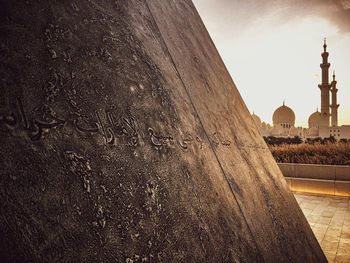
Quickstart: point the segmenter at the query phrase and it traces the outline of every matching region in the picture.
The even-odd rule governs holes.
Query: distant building
[[[293,137],[297,136],[303,139],[320,137],[323,138],[327,138],[331,136],[338,140],[343,139],[350,139],[350,125],[346,125],[338,126],[338,112],[339,104],[337,104],[337,94],[338,90],[336,86],[337,82],[335,79],[335,74],[333,71],[333,79],[331,83],[329,83],[329,70],[330,64],[328,60],[329,53],[326,51],[327,47],[326,40],[324,40],[322,59],[322,64],[320,64],[322,72],[322,83],[318,85],[321,92],[321,112],[317,110],[308,117],[308,128],[299,127],[295,127],[295,115],[292,109],[284,104],[276,109],[273,115],[273,127],[261,121],[261,120],[254,112],[252,116],[262,136],[287,137]],[[331,94],[331,104],[330,104],[330,92]]]

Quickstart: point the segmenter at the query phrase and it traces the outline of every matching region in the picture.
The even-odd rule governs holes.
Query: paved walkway
[[[306,194],[304,193],[294,193],[295,197],[299,204],[324,252],[329,262],[333,263],[350,263],[350,197],[328,196]]]

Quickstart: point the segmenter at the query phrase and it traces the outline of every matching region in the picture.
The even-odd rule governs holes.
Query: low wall
[[[326,165],[299,164],[287,163],[278,163],[279,166],[284,176],[292,191],[326,194],[333,195],[346,196],[350,196],[350,166]]]

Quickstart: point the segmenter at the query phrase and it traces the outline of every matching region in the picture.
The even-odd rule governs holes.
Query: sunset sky
[[[320,68],[323,38],[327,38],[331,76],[334,68],[338,83],[339,125],[350,125],[350,0],[234,0],[193,0],[196,7],[249,110],[259,116],[263,121],[272,124],[272,115],[275,109],[282,105],[283,101],[294,110],[296,117],[296,126],[307,127],[307,121],[310,114],[320,108],[320,91],[317,85],[321,82],[321,72]]]

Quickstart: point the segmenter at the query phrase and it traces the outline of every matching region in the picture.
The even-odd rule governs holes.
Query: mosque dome
[[[313,113],[312,113],[308,119],[308,124],[309,128],[315,127],[319,127],[321,122],[322,122],[321,117],[321,113],[317,111]]]
[[[274,126],[278,125],[279,124],[291,124],[291,126],[294,126],[295,120],[295,115],[292,109],[287,106],[284,105],[284,102],[283,105],[276,109],[274,113],[273,114],[273,122]]]
[[[261,119],[254,113],[253,112],[252,117],[256,125],[259,127],[261,126]]]

